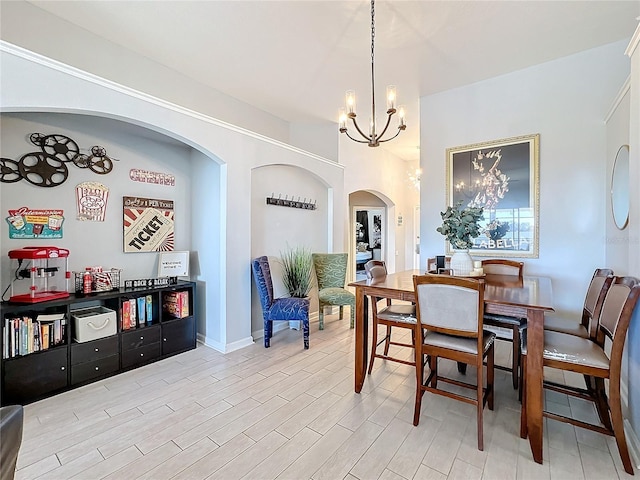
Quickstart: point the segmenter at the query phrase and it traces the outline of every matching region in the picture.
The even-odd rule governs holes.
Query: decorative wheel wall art
[[[61,134],[53,134],[47,135],[36,132],[30,134],[28,138],[31,143],[42,150],[38,152],[30,152],[25,154],[17,161],[5,158],[0,158],[0,182],[13,183],[23,179],[36,186],[45,187],[53,187],[58,186],[65,182],[70,174],[66,163],[72,164],[79,168],[88,168],[94,173],[103,175],[113,171],[113,160],[108,156],[105,148],[98,145],[93,146],[90,150],[86,150],[90,155],[83,153],[77,143],[69,137]]]

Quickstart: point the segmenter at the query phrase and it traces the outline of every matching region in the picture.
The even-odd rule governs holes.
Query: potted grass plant
[[[281,252],[281,261],[283,269],[283,282],[288,292],[291,297],[302,298],[308,297],[312,286],[312,280],[313,264],[311,252],[304,247],[288,248],[285,252]]]

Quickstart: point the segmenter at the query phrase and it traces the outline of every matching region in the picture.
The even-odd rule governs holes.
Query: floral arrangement
[[[497,240],[503,238],[510,229],[509,223],[503,223],[498,220],[494,220],[487,225],[484,233],[492,240],[496,241]]]
[[[468,207],[461,209],[462,201],[459,201],[456,205],[447,207],[446,211],[440,213],[444,223],[435,230],[443,235],[454,249],[470,249],[473,245],[473,238],[480,236],[480,228],[478,222],[484,219],[482,207]]]

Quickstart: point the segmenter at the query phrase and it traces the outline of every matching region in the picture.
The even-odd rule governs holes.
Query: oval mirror
[[[619,149],[616,156],[613,167],[611,183],[611,200],[613,217],[616,227],[622,230],[627,226],[629,215],[629,145],[622,145]]]

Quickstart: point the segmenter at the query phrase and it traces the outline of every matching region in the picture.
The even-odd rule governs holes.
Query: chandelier
[[[355,92],[351,90],[346,91],[346,108],[341,108],[339,118],[339,131],[347,135],[350,139],[359,143],[366,143],[371,147],[377,147],[381,143],[389,141],[398,136],[401,131],[406,129],[405,120],[405,107],[400,105],[396,111],[396,87],[392,85],[387,87],[387,117],[385,126],[380,133],[378,133],[376,117],[375,100],[374,61],[375,15],[374,0],[371,0],[371,82],[372,104],[371,116],[369,120],[369,135],[365,134],[359,126],[356,120],[355,105]],[[386,133],[391,121],[391,117],[398,111],[399,121],[395,135],[385,139],[381,139]],[[352,137],[347,128],[347,119],[351,119],[355,128],[362,138],[362,139]]]

